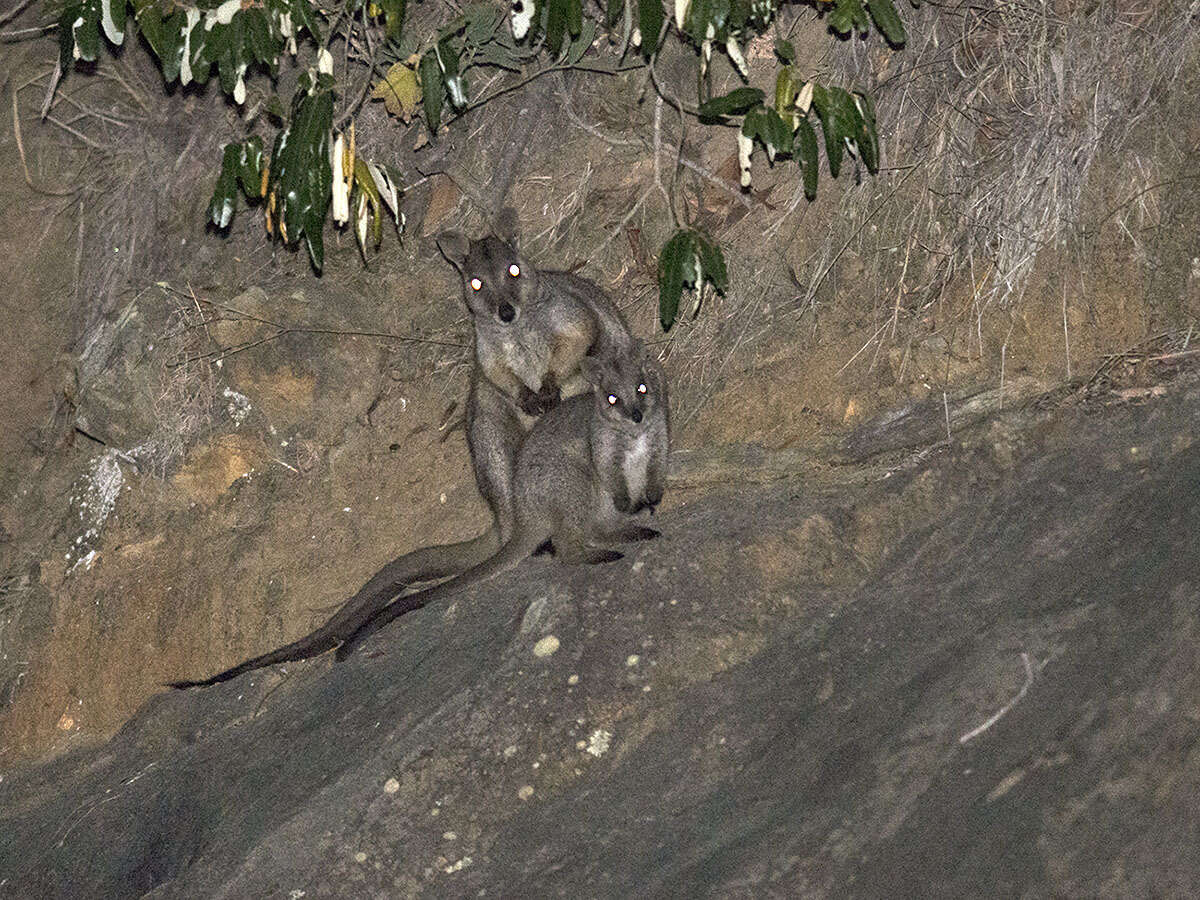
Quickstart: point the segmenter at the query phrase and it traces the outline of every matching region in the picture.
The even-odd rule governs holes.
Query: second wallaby
[[[494,234],[473,241],[454,231],[439,235],[438,247],[461,275],[464,301],[471,316],[474,335],[474,354],[466,410],[466,434],[475,480],[492,516],[491,528],[469,540],[417,549],[388,563],[318,629],[289,644],[243,662],[204,680],[173,682],[179,688],[216,684],[264,666],[312,657],[336,647],[409,585],[455,575],[490,557],[507,540],[514,522],[512,480],[518,449],[536,418],[559,401],[560,394],[568,396],[586,387],[579,375],[581,362],[589,353],[600,359],[627,352],[633,341],[622,314],[597,284],[565,272],[536,269],[519,251],[516,213],[507,207],[499,216]]]
[[[342,660],[373,633],[402,615],[511,569],[549,542],[557,558],[566,562],[598,563],[616,560],[623,555],[607,545],[656,537],[658,531],[631,523],[628,513],[657,506],[663,494],[670,438],[666,377],[657,361],[639,343],[613,359],[585,359],[582,373],[592,385],[592,395],[574,397],[547,413],[535,425],[518,452],[514,482],[514,528],[506,543],[491,558],[434,587],[401,597],[369,621],[338,648],[337,657]]]

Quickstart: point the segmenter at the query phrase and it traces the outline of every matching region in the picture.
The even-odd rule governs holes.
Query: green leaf
[[[706,12],[708,20],[714,30],[714,40],[720,43],[724,43],[729,35],[728,23],[731,11],[731,0],[704,0],[707,8]]]
[[[309,0],[292,0],[287,5],[297,26],[305,28],[309,33],[316,44],[322,44],[321,31],[317,19],[315,9],[310,5]]]
[[[432,48],[421,57],[419,68],[422,86],[422,102],[431,136],[436,136],[439,125],[443,101],[444,87],[441,70],[438,64],[435,52]]]
[[[817,137],[806,116],[799,120],[799,126],[796,131],[793,148],[794,154],[801,167],[805,196],[810,202],[814,200],[817,192],[818,176]]]
[[[709,281],[720,294],[724,294],[728,288],[728,277],[725,262],[721,250],[709,236],[702,232],[696,232],[697,251],[699,256],[703,278]]]
[[[835,5],[829,16],[829,28],[839,35],[844,37],[856,28],[864,34],[869,26],[869,20],[860,0],[834,0]]]
[[[78,17],[72,22],[71,29],[79,58],[85,61],[95,61],[99,48],[99,19],[100,13],[99,0],[83,0],[78,9]],[[78,20],[78,25],[74,24]]]
[[[65,74],[70,71],[73,65],[75,40],[71,25],[78,16],[78,6],[68,5],[64,10],[58,21],[59,53],[61,73]]]
[[[859,155],[870,174],[877,174],[879,166],[879,142],[875,124],[874,110],[870,100],[861,94],[851,95],[843,91],[844,97],[839,97],[842,105],[846,107],[845,116],[854,122],[854,140],[859,150]]]
[[[319,274],[323,268],[323,235],[322,231],[323,219],[320,223],[312,216],[303,229],[303,234],[313,267]]]
[[[256,198],[261,196],[263,161],[263,147],[261,138],[255,134],[245,141],[240,147],[238,175],[243,191],[247,196]]]
[[[816,110],[821,123],[824,138],[827,160],[831,174],[834,178],[838,177],[844,149],[843,139],[852,135],[852,129],[844,129],[837,104],[829,91],[820,85],[814,85],[813,106]]]
[[[572,42],[568,50],[566,61],[568,65],[576,65],[583,57],[594,41],[597,29],[595,21],[589,18],[583,22],[580,33]]]
[[[182,61],[183,47],[182,31],[185,21],[184,13],[177,11],[163,21],[162,26],[162,52],[160,60],[164,81],[168,83],[172,82],[178,78]]]
[[[793,143],[791,126],[781,118],[776,110],[764,107],[763,126],[764,130],[762,135],[764,142],[775,154],[790,155]]]
[[[750,87],[741,87],[719,97],[713,98],[702,104],[698,110],[701,120],[714,120],[727,115],[733,115],[745,112],[762,103],[765,95],[761,89]]]
[[[219,229],[226,229],[230,223],[236,207],[237,175],[240,162],[240,147],[236,144],[227,144],[224,149],[222,165],[215,189],[208,208],[208,219]]]
[[[495,42],[489,42],[477,51],[473,59],[473,64],[498,67],[511,71],[521,71],[520,59],[514,51]]]
[[[490,40],[496,32],[504,13],[492,4],[477,2],[464,7],[465,29],[463,35],[464,42],[469,46],[480,47]]]
[[[642,40],[640,49],[644,57],[648,59],[654,55],[664,20],[664,14],[662,0],[638,0],[639,26]]]
[[[706,38],[708,25],[712,22],[712,12],[710,0],[691,0],[685,17],[684,26],[686,32],[691,38],[695,44],[700,45]]]
[[[787,40],[777,38],[775,42],[774,49],[775,54],[785,65],[790,66],[795,62],[796,52],[793,44]]]
[[[792,151],[792,133],[790,127],[774,109],[760,105],[748,111],[743,121],[742,133],[747,137],[758,140],[762,145],[770,150],[773,157],[778,154],[789,155]]]
[[[281,42],[274,40],[266,15],[262,9],[253,7],[243,11],[241,15],[244,25],[244,36],[246,46],[256,61],[272,67],[281,47]]]
[[[450,37],[446,37],[437,46],[438,62],[441,66],[445,87],[453,108],[460,111],[467,106],[467,86],[459,71],[459,49],[455,46]]]
[[[124,31],[127,18],[127,0],[110,0],[108,5],[109,17],[112,23],[112,30],[115,35],[120,35],[120,39],[123,40]],[[108,33],[106,28],[106,34],[111,40],[113,35]],[[102,2],[102,10],[104,5]]]
[[[407,0],[378,0],[379,7],[383,11],[385,23],[385,34],[388,39],[395,40],[399,39],[402,33],[407,4]]]
[[[567,30],[571,37],[574,38],[579,36],[583,25],[582,8],[582,4],[581,0],[567,0],[566,9],[566,16]]]
[[[741,33],[745,28],[750,16],[750,7],[749,0],[731,0],[728,21],[728,28],[729,32],[734,34]]]
[[[877,27],[891,46],[898,48],[904,46],[906,42],[906,35],[904,27],[895,7],[891,0],[867,0],[867,6],[871,17]]]
[[[799,91],[799,87],[795,82],[793,71],[789,66],[779,70],[776,81],[774,108],[781,114],[793,112],[795,100]]]
[[[659,302],[660,322],[664,331],[669,331],[676,319],[683,286],[686,268],[691,265],[696,254],[694,232],[681,230],[671,237],[662,250],[659,257]]]
[[[557,57],[560,53],[565,35],[567,18],[567,6],[570,0],[548,0],[548,12],[546,28],[545,46],[552,56]]]
[[[191,31],[189,44],[186,49],[190,56],[189,60],[192,80],[199,85],[207,81],[211,64],[208,54],[208,45],[209,33],[205,28],[202,18]]]

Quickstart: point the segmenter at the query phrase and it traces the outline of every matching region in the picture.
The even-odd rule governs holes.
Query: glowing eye
[[[647,387],[644,383],[640,383],[637,389],[638,393],[643,394],[647,394]]]
[[[482,283],[481,279],[477,278],[472,278],[470,282],[471,288],[475,291],[479,291],[482,287]]]
[[[519,277],[520,273],[520,267],[514,263],[509,266],[508,271],[511,277]]]
[[[616,406],[618,400],[617,395],[609,394],[607,399],[610,405]]]

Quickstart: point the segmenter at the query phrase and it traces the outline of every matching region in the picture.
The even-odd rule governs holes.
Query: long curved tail
[[[179,689],[217,684],[231,679],[246,672],[282,662],[306,659],[327,651],[354,635],[378,613],[399,593],[412,584],[456,575],[494,557],[499,547],[498,533],[494,527],[475,538],[457,543],[420,548],[390,562],[374,576],[328,620],[320,627],[304,637],[268,653],[250,659],[206,679],[171,682],[168,686]]]
[[[517,532],[492,556],[458,575],[430,588],[401,597],[366,621],[338,647],[336,659],[342,661],[370,636],[400,616],[435,602],[470,585],[485,581],[515,566],[541,548],[549,538],[549,534],[521,534]]]

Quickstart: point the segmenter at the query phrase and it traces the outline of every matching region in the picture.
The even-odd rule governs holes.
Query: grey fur
[[[512,568],[550,541],[559,560],[574,563],[597,563],[617,560],[623,555],[605,545],[657,537],[658,531],[631,523],[628,512],[656,506],[662,497],[670,437],[666,379],[659,363],[636,341],[618,356],[586,366],[592,395],[572,397],[546,414],[534,426],[520,448],[516,461],[513,496],[514,524],[511,535],[495,555],[442,584],[401,598],[375,616],[339,647],[337,657],[343,659],[355,650],[366,638],[401,615]]]
[[[296,641],[200,681],[174,682],[176,688],[215,684],[268,665],[315,656],[339,645],[409,585],[455,575],[489,558],[511,536],[514,521],[513,480],[518,449],[537,417],[568,397],[588,388],[579,371],[582,360],[590,353],[606,359],[628,350],[634,344],[623,316],[598,285],[572,274],[535,268],[517,251],[517,214],[508,207],[497,216],[495,235],[472,241],[456,231],[438,235],[437,246],[462,276],[463,296],[474,325],[474,358],[466,410],[466,435],[476,483],[493,517],[491,528],[475,538],[457,543],[422,548],[397,558],[380,570],[322,626]]]

